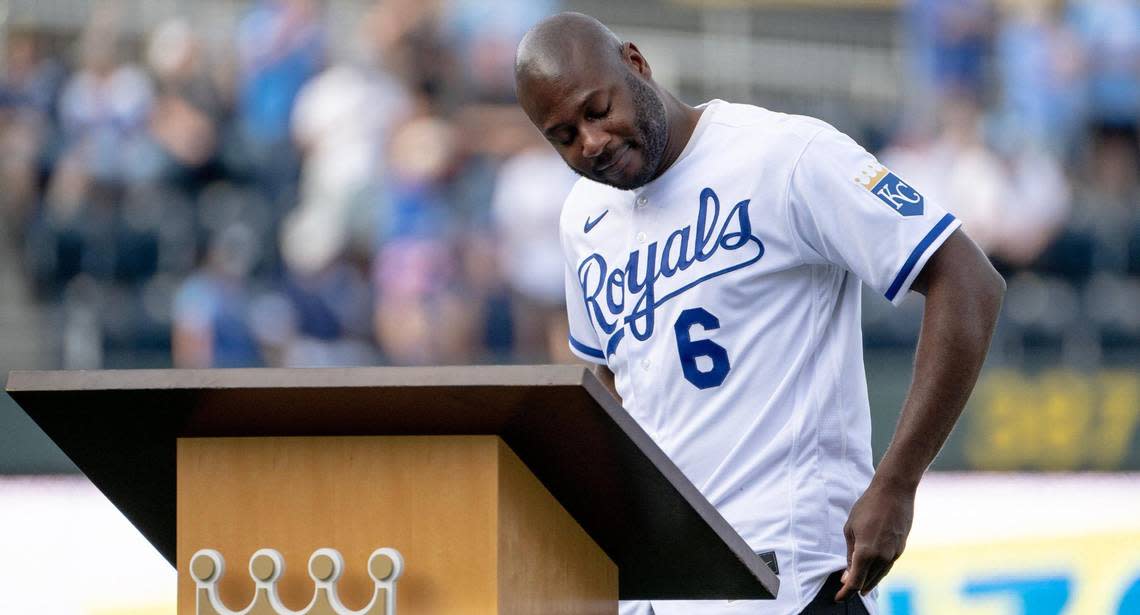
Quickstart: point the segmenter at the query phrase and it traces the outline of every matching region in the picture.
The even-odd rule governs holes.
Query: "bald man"
[[[902,552],[911,526],[916,485],[951,431],[972,389],[988,348],[1004,292],[1004,282],[951,215],[881,164],[849,138],[820,120],[716,100],[690,108],[655,82],[647,58],[589,16],[567,13],[548,18],[529,31],[517,48],[516,89],[524,111],[570,167],[581,176],[564,204],[561,220],[571,350],[610,378],[624,407],[782,580],[778,597],[771,601],[725,601],[622,603],[622,613],[694,614],[877,613],[874,589]],[[877,469],[871,463],[869,407],[862,358],[860,295],[863,283],[897,305],[911,289],[926,297],[912,383],[893,438]]]

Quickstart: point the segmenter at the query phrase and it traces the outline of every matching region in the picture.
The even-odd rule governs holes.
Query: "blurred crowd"
[[[1108,355],[1136,358],[1140,335],[1140,3],[1135,0],[1009,0],[997,3],[986,0],[911,0],[904,26],[910,80],[903,89],[907,104],[902,121],[880,157],[889,166],[958,215],[971,236],[988,254],[1010,283],[998,339],[1008,359],[1038,352],[1071,363],[1098,364]],[[872,309],[883,324],[890,322],[881,309]]]
[[[166,353],[179,368],[200,366],[405,364],[559,360],[567,358],[556,216],[574,178],[513,104],[513,49],[523,31],[557,7],[545,2],[379,1],[353,26],[354,40],[332,44],[319,0],[267,0],[251,3],[227,44],[207,46],[192,24],[176,18],[160,24],[142,40],[124,40],[113,14],[96,15],[67,54],[51,53],[33,33],[9,32],[0,98],[3,215],[22,249],[23,267],[42,302],[59,306],[63,362],[66,367],[96,367],[118,358]]]
[[[556,224],[562,201],[575,178],[514,105],[512,66],[515,43],[532,23],[561,8],[555,0],[380,0],[367,8],[348,41],[332,41],[321,0],[256,0],[222,42],[208,41],[185,19],[166,20],[142,37],[123,36],[113,13],[96,13],[82,34],[59,46],[33,30],[6,33],[0,93],[0,213],[39,303],[55,307],[64,367],[101,367],[145,354],[167,357],[178,367],[406,364],[569,360],[562,304],[562,265]],[[879,153],[886,163],[957,214],[1011,282],[1002,332],[1010,349],[1056,346],[1071,355],[1094,359],[1113,347],[1140,348],[1140,6],[1136,0],[1013,1],[911,0],[902,19],[907,66],[902,109]],[[904,344],[909,335],[878,301],[868,309],[867,342]]]

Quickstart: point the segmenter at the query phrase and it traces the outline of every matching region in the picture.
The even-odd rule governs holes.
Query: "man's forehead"
[[[580,97],[585,93],[599,88],[604,82],[602,75],[597,71],[580,70],[582,71],[567,71],[559,75],[537,79],[533,81],[533,90],[538,96],[556,101]]]
[[[520,46],[516,69],[517,84],[520,102],[529,98],[528,112],[546,111],[555,107],[564,107],[567,100],[579,104],[593,91],[606,87],[621,63],[621,47],[616,38],[612,41],[593,30],[572,29],[566,32],[546,32],[526,37]]]
[[[520,97],[531,113],[535,115],[532,119],[539,123],[543,123],[557,115],[563,114],[578,108],[596,93],[603,91],[608,83],[600,72],[580,71],[566,74],[563,78],[543,77],[530,79],[520,82]],[[539,125],[543,130],[546,126]]]
[[[608,68],[598,50],[584,48],[581,40],[567,40],[564,44],[554,48],[545,48],[540,52],[533,52],[528,56],[522,76],[526,80],[541,83],[545,82],[572,83],[580,82],[599,71]]]

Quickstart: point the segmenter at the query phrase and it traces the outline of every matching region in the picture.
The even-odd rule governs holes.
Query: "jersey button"
[[[641,243],[645,243],[647,238],[647,236],[645,232],[639,232],[636,237],[638,242]]]
[[[642,208],[646,206],[648,202],[647,197],[643,196],[639,196],[636,200],[636,208]]]
[[[651,362],[647,359],[643,359],[641,363],[642,366],[644,370],[648,371],[650,368]]]

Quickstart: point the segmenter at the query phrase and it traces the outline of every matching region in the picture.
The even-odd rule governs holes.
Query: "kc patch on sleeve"
[[[855,181],[861,185],[884,203],[904,217],[919,216],[924,213],[924,198],[919,192],[881,164],[873,163],[863,168]]]

